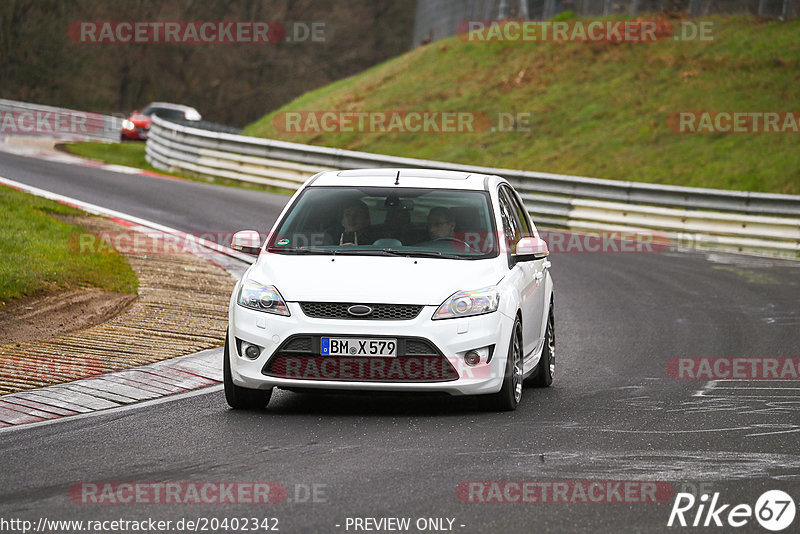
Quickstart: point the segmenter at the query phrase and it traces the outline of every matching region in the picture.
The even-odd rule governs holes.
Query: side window
[[[533,234],[526,209],[515,194],[509,189],[504,187],[503,190],[508,196],[509,200],[515,211],[521,232],[518,238],[527,237],[531,237]]]
[[[516,244],[519,239],[519,230],[513,208],[504,190],[500,188],[499,193],[499,201],[502,223],[502,227],[503,235],[507,251],[512,254],[516,252]]]

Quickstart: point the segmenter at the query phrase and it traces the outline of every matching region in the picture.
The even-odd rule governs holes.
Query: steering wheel
[[[462,240],[455,237],[449,236],[441,237],[433,240],[434,243],[442,241],[455,242],[462,244],[469,249],[474,250],[478,250],[474,246]]]

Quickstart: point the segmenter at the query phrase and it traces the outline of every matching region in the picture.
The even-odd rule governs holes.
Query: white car
[[[237,232],[232,239],[232,248],[259,256],[234,288],[229,309],[229,325],[224,353],[224,387],[227,403],[234,408],[263,408],[268,404],[273,388],[410,392],[479,395],[491,409],[514,410],[521,400],[524,380],[537,386],[551,385],[555,362],[553,291],[547,245],[540,237],[519,196],[505,179],[495,176],[436,170],[388,169],[327,171],[311,177],[289,201],[263,245],[256,231]]]

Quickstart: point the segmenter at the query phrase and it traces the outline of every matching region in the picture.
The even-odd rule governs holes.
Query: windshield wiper
[[[462,256],[452,254],[448,254],[438,251],[425,251],[419,250],[403,251],[391,249],[333,249],[311,248],[291,248],[287,249],[279,248],[271,248],[267,250],[272,253],[293,254],[312,254],[335,255],[374,256],[415,257],[428,257],[448,259],[466,259]]]
[[[347,255],[382,256],[409,257],[431,257],[449,259],[465,259],[461,256],[451,254],[447,254],[437,251],[424,251],[412,250],[408,251],[389,249],[357,249],[353,250],[347,249],[338,249],[336,254]]]
[[[337,255],[353,255],[376,256],[385,256],[406,255],[390,249],[337,249],[336,252]]]
[[[448,254],[438,251],[429,251],[414,250],[410,251],[389,251],[399,256],[414,257],[431,257],[449,259],[465,259],[465,257],[454,254]]]
[[[275,247],[267,249],[270,253],[293,254],[313,254],[336,255],[339,251],[333,249],[311,248],[280,248]]]

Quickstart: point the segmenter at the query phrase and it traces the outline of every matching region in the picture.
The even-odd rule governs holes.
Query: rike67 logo
[[[697,500],[692,493],[677,493],[667,524],[668,527],[677,526],[707,527],[712,526],[721,527],[738,528],[752,523],[753,518],[765,529],[776,532],[784,530],[793,523],[797,509],[797,505],[789,494],[780,490],[771,490],[762,494],[756,501],[755,506],[743,503],[734,505],[721,502],[719,492],[715,492],[712,496],[703,493]]]

